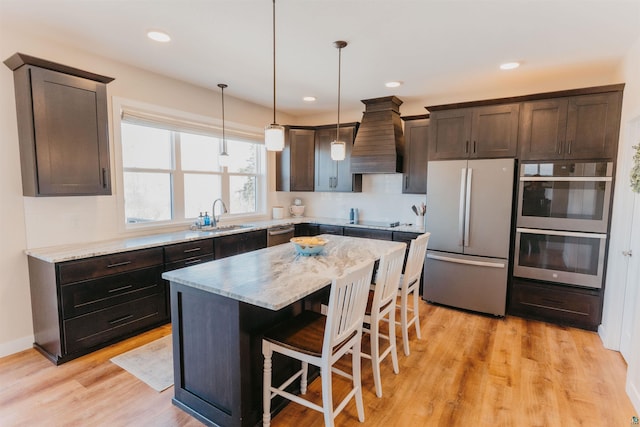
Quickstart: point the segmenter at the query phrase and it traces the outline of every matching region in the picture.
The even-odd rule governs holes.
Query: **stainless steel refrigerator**
[[[428,163],[426,231],[431,232],[424,272],[423,298],[428,301],[479,312],[501,316],[505,315],[513,193],[515,160],[510,159],[432,161]]]

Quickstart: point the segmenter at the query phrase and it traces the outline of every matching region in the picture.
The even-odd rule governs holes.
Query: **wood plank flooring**
[[[412,333],[411,355],[406,358],[400,349],[400,373],[394,376],[390,359],[384,360],[382,370],[383,398],[375,397],[370,362],[363,359],[363,382],[366,422],[358,423],[355,405],[352,401],[336,419],[337,426],[473,426],[554,427],[590,426],[607,427],[628,426],[635,412],[625,392],[626,365],[619,353],[604,349],[596,333],[510,317],[497,319],[421,303],[422,340],[418,341]],[[158,393],[108,360],[114,356],[171,333],[168,325],[56,367],[33,349],[0,359],[0,426],[198,426],[203,425],[171,404],[173,388]],[[272,422],[272,426],[323,426],[322,414],[291,403]],[[348,386],[342,378],[334,376],[334,394],[336,402]],[[310,384],[308,395],[320,399],[320,381]]]

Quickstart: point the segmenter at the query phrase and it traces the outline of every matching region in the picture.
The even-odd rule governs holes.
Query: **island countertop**
[[[163,273],[162,277],[170,281],[272,310],[279,310],[330,284],[333,278],[341,275],[350,268],[364,262],[378,260],[381,256],[401,247],[406,247],[406,243],[333,235],[321,235],[327,242],[322,252],[315,256],[303,256],[296,253],[292,243],[283,244],[168,272]]]

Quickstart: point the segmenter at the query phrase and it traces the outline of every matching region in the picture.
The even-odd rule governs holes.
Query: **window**
[[[220,198],[224,201],[231,216],[260,214],[265,210],[260,189],[265,187],[264,164],[264,145],[250,138],[235,135],[226,138],[230,161],[227,167],[218,166],[218,155],[222,141],[216,130],[202,125],[202,129],[192,130],[193,122],[185,126],[185,130],[176,125],[175,118],[164,123],[156,118],[152,121],[129,117],[125,114],[120,124],[120,135],[123,171],[122,184],[124,199],[124,219],[127,224],[154,224],[193,221],[202,213],[211,213],[213,200]]]

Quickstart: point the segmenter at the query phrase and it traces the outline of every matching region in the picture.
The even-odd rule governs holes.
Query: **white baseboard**
[[[619,344],[620,346],[619,336],[617,340],[608,333],[608,329],[603,324],[599,324],[597,332],[604,347],[610,350],[620,351]]]
[[[8,342],[0,343],[0,357],[3,357],[19,352],[29,349],[33,347],[34,339],[34,335],[30,335]]]

